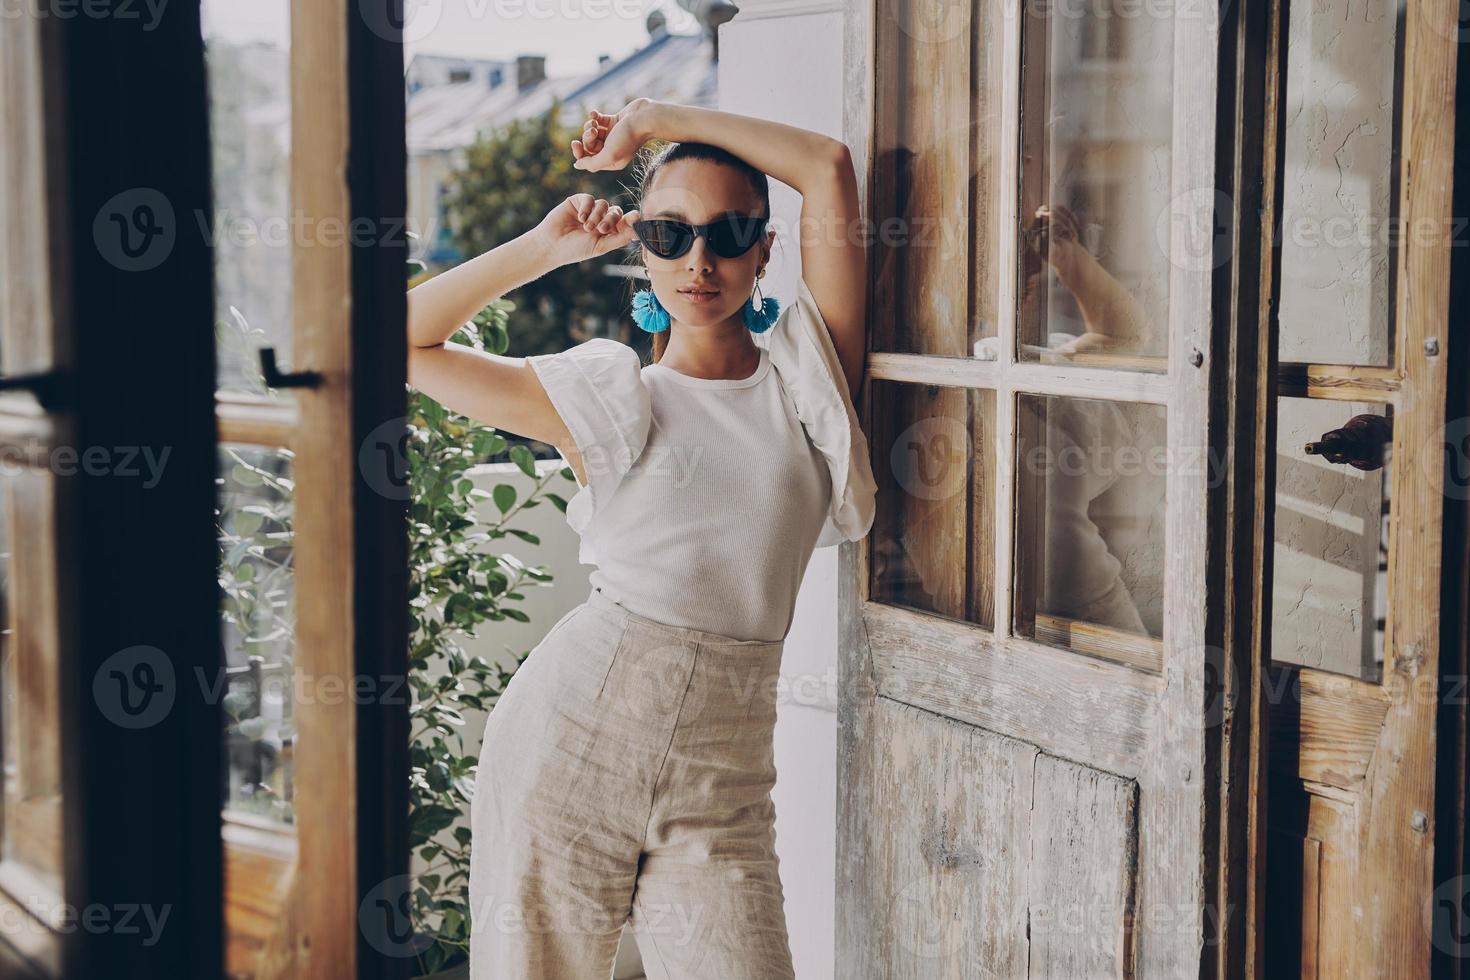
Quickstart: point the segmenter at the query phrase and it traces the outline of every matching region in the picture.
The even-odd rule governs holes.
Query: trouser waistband
[[[586,605],[604,614],[612,616],[624,622],[634,624],[646,630],[667,634],[680,640],[708,647],[735,648],[747,651],[775,651],[783,648],[784,640],[740,639],[709,631],[669,624],[632,612],[597,587],[593,589],[586,601]]]

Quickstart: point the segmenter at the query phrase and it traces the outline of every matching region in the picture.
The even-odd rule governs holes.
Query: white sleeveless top
[[[590,582],[632,612],[663,622],[741,639],[780,640],[789,632],[798,588],[814,548],[863,538],[873,521],[875,488],[864,438],[829,334],[805,282],[799,281],[797,302],[785,308],[770,330],[754,337],[761,354],[755,373],[744,379],[699,379],[656,363],[643,368],[635,351],[610,339],[596,338],[562,352],[528,358],[583,456],[588,482],[567,505],[567,521],[581,536],[579,561],[597,566]]]

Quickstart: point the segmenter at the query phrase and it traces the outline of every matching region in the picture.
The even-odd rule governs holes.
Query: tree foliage
[[[541,116],[515,122],[481,137],[467,149],[463,165],[446,181],[446,204],[456,245],[465,256],[475,256],[513,239],[538,224],[552,208],[573,194],[586,192],[627,209],[632,207],[635,197],[629,176],[620,171],[585,172],[574,170],[571,143],[581,132],[562,126],[560,102]],[[633,332],[628,307],[631,294],[626,278],[604,274],[601,267],[622,263],[624,252],[615,251],[591,261],[560,268],[506,295],[517,303],[512,348],[518,356],[560,351],[594,336],[608,336],[628,342]]]

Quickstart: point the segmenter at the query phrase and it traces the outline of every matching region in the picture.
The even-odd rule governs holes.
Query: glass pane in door
[[[218,388],[223,392],[268,395],[260,379],[258,350],[265,346],[275,347],[283,369],[290,367],[293,243],[299,235],[313,235],[312,225],[294,221],[290,203],[290,86],[289,3],[284,0],[239,4],[221,0],[206,0],[202,7],[209,101],[212,175]],[[196,216],[180,216],[181,232],[205,234]]]
[[[0,479],[0,601],[4,602],[4,633],[0,637],[2,707],[0,713],[4,768],[3,850],[0,854],[0,886],[33,912],[50,916],[64,896],[62,777],[58,613],[54,479],[48,471],[20,467]],[[111,698],[111,690],[96,692],[103,712],[125,712],[141,705]],[[108,677],[100,673],[98,684],[107,685]],[[127,724],[127,718],[112,715],[119,724]]]
[[[46,85],[60,76],[47,68],[42,35],[56,23],[43,15],[28,16],[29,3],[6,7],[0,23],[0,92],[4,95],[5,129],[0,142],[0,211],[5,217],[0,229],[0,322],[0,369],[8,376],[48,371],[60,357],[53,323],[51,262],[63,254],[64,230],[53,218],[66,184],[60,173],[48,173]],[[108,256],[110,244],[103,236],[97,246]],[[51,8],[36,6],[41,15]]]
[[[1390,518],[1389,503],[1392,480],[1391,415],[1386,405],[1285,397],[1278,399],[1272,623],[1272,660],[1373,680],[1381,679],[1386,626]]]
[[[1017,442],[1015,615],[1017,635],[1154,670],[1160,666],[1164,590],[1166,489],[1166,412],[1164,406],[1028,394],[1019,396],[1017,406]]]
[[[875,297],[880,308],[896,312],[875,322],[874,350],[996,360],[999,238],[998,231],[1000,112],[1003,99],[999,52],[1006,18],[1001,0],[940,4],[922,0],[883,0],[878,5],[875,188],[878,198],[872,241]]]
[[[293,707],[294,598],[291,454],[286,449],[229,444],[220,446],[217,525],[220,553],[221,615],[228,684],[223,702],[229,777],[223,804],[230,816],[247,816],[285,825],[293,822],[292,756],[295,742]]]
[[[225,889],[226,975],[241,979],[274,974],[271,965],[292,925],[286,911],[295,874],[298,841],[295,814],[295,642],[292,454],[283,448],[221,443],[217,459],[216,529],[220,551],[219,571],[224,678],[221,708],[224,727],[225,779],[221,796]]]
[[[1018,256],[1018,359],[1148,371],[1166,370],[1170,259],[1198,263],[1201,255],[1171,255],[1171,226],[1180,208],[1171,191],[1174,35],[1172,15],[1143,16],[1125,0],[1106,0],[1084,5],[1024,5]],[[1186,202],[1188,214],[1214,201],[1207,193],[1201,202]],[[1209,247],[1206,240],[1189,242],[1190,252]]]
[[[991,627],[994,619],[994,435],[995,395],[994,391],[937,385],[875,381],[872,386],[872,434],[873,467],[878,486],[878,508],[870,540],[870,599],[898,605]]]

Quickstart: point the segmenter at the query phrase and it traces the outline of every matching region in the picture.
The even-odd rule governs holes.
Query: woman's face
[[[654,293],[676,323],[692,325],[718,324],[737,316],[754,289],[757,273],[767,263],[775,233],[768,228],[762,239],[737,258],[722,258],[710,250],[704,237],[697,235],[690,250],[678,258],[662,259],[643,248],[642,254]],[[685,159],[664,165],[656,175],[641,204],[641,218],[666,218],[703,225],[725,214],[762,215],[761,202],[743,175],[732,167],[708,161]],[[693,286],[714,291],[712,296],[696,297],[686,292]]]

